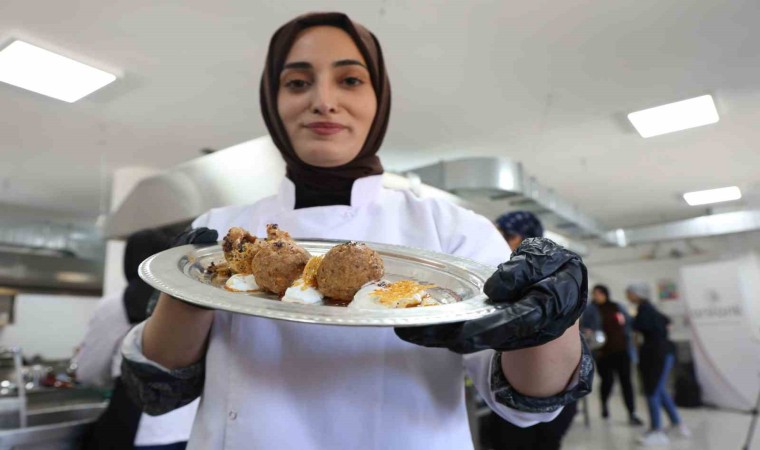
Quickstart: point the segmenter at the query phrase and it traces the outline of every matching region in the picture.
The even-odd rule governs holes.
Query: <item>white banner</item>
[[[748,410],[754,407],[760,384],[760,259],[753,254],[738,259],[683,267],[681,271],[683,294],[692,328],[692,348],[697,376],[703,392],[703,402],[722,407]]]

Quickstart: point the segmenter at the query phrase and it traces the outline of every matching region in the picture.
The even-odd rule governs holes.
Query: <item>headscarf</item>
[[[169,237],[159,230],[142,230],[131,235],[127,240],[124,256],[124,273],[128,283],[123,295],[123,303],[130,323],[134,324],[144,321],[147,317],[148,304],[154,289],[141,279],[138,274],[139,265],[146,259],[154,254],[169,248]]]
[[[644,300],[649,300],[651,296],[650,288],[648,284],[644,282],[637,282],[631,284],[627,286],[626,291],[632,293],[638,298]]]
[[[496,224],[502,233],[507,234],[514,234],[519,235],[525,238],[543,237],[544,231],[542,224],[534,214],[526,211],[516,211],[503,214],[496,220]]]
[[[260,107],[267,127],[272,139],[284,158],[287,168],[287,175],[295,184],[304,183],[316,189],[339,190],[351,185],[353,181],[359,178],[383,173],[383,168],[376,154],[382,143],[388,125],[391,101],[391,91],[380,45],[376,38],[371,32],[342,13],[310,13],[295,18],[278,29],[271,39],[260,87]],[[348,33],[365,59],[377,100],[377,111],[365,142],[357,157],[343,166],[328,168],[322,168],[309,165],[300,160],[292,146],[279,114],[277,104],[280,74],[283,68],[287,56],[298,34],[303,30],[315,26],[331,26],[339,28]]]

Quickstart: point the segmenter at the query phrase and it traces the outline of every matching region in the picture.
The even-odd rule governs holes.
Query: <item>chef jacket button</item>
[[[228,415],[229,419],[232,420],[236,420],[237,416],[237,412],[233,411],[230,411]]]

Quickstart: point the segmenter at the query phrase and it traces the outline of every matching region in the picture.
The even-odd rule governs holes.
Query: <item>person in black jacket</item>
[[[649,408],[651,427],[649,431],[639,439],[640,443],[646,445],[660,445],[669,443],[668,435],[663,431],[660,415],[660,408],[664,407],[670,419],[672,426],[672,432],[684,437],[689,437],[691,433],[682,422],[674,403],[666,388],[669,373],[675,363],[675,345],[669,340],[668,331],[670,319],[658,311],[649,300],[650,295],[649,286],[644,283],[638,283],[627,286],[626,293],[628,300],[637,305],[638,311],[633,323],[633,328],[643,336],[643,342],[639,350],[639,367]]]

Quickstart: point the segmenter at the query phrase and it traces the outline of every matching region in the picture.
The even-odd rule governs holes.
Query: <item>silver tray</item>
[[[224,261],[221,245],[201,246],[189,245],[173,248],[152,256],[144,261],[139,268],[139,276],[153,287],[172,296],[200,306],[254,316],[305,323],[352,326],[397,327],[439,324],[475,319],[493,313],[495,309],[482,292],[485,282],[496,269],[464,258],[408,247],[384,244],[366,243],[379,253],[384,260],[386,280],[410,279],[430,283],[455,292],[463,299],[458,302],[444,305],[403,309],[367,310],[335,306],[298,304],[281,302],[276,296],[261,292],[249,293],[232,292],[210,284],[204,272],[211,262],[219,263]],[[297,240],[297,242],[314,256],[324,254],[332,247],[346,241],[322,240]]]

